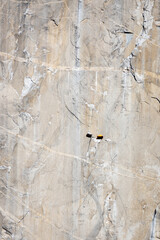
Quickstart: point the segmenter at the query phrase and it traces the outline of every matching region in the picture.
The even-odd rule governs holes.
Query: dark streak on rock
[[[156,99],[160,104],[160,100],[156,97],[151,97],[151,98]]]
[[[58,26],[57,21],[56,23],[55,19],[51,19],[51,21],[53,21],[56,26]]]
[[[159,99],[156,97],[150,97],[158,101],[159,105],[160,103],[160,99]],[[159,113],[160,111],[160,104],[159,106]]]
[[[28,210],[26,213],[27,214],[22,215],[24,216],[19,220],[20,223],[23,219],[24,221],[24,219],[29,212]]]
[[[72,115],[82,124],[85,125],[74,113],[70,110],[66,104],[65,103],[65,107],[71,114]]]
[[[7,234],[12,235],[12,231],[11,233],[6,227],[2,226],[2,230],[3,228],[5,230]]]
[[[122,33],[127,34],[133,34],[133,33],[129,31],[125,31]]]
[[[132,65],[132,62],[130,58],[130,69],[129,69],[131,74],[136,82],[138,82],[136,76],[135,75],[135,71]],[[132,59],[134,57],[133,53],[131,53]]]

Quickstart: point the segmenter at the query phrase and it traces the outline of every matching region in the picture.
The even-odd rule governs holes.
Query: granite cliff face
[[[7,240],[107,240],[155,240],[160,238],[160,117],[160,14],[160,1],[151,0],[31,0],[0,0],[0,158],[0,239]],[[102,141],[86,138],[88,130],[95,136],[102,133],[104,137]]]

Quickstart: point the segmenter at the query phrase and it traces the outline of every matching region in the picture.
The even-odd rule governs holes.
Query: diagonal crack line
[[[156,97],[150,97],[156,100],[160,103],[160,99],[159,99]]]
[[[60,155],[61,156],[65,156],[69,158],[74,158],[83,162],[84,162],[88,164],[96,165],[97,166],[96,164],[92,163],[89,161],[88,161],[84,158],[79,157],[75,155],[64,153],[62,152],[58,152],[50,148],[45,145],[38,142],[33,141],[26,137],[21,136],[23,135],[16,134],[9,130],[1,126],[0,127],[0,128],[7,132],[8,133],[17,137],[24,140],[29,141],[29,142],[38,146],[54,154]]]
[[[12,235],[12,232],[7,229],[6,227],[2,226],[2,230],[3,229],[8,233],[6,234]]]
[[[112,171],[111,169],[111,172],[117,175],[119,175],[123,177],[135,179],[148,180],[155,181],[156,182],[160,181],[159,178],[155,178],[151,177],[145,175],[143,176],[139,174],[136,174],[136,172],[132,172],[132,174],[135,174],[135,176],[131,175],[125,175],[118,172]],[[130,172],[128,169],[128,173]],[[125,169],[126,170],[127,172],[127,169]]]
[[[20,223],[23,219],[24,221],[24,219],[27,215],[29,212],[28,210],[19,221]]]
[[[68,66],[53,65],[45,62],[42,62],[34,58],[31,58],[30,63],[36,64],[43,67],[46,67],[46,69],[58,70],[61,71],[88,71],[92,72],[109,71],[120,72],[123,70],[121,69],[116,69],[112,67],[86,67],[72,68]],[[28,61],[27,59],[20,57],[15,56],[7,53],[5,52],[0,52],[0,56],[3,57],[23,63],[27,63]],[[145,69],[144,73],[148,76],[152,76],[151,77],[160,79],[160,74],[156,74],[155,72],[147,71]],[[137,68],[136,70],[139,71],[141,70]],[[148,41],[148,39],[145,40]]]
[[[50,148],[43,144],[36,142],[33,141],[26,137],[24,137],[18,134],[16,134],[5,128],[1,126],[0,127],[0,128],[4,130],[10,134],[15,136],[19,138],[30,142],[31,143],[36,145],[54,154],[61,155],[59,156],[64,156],[69,158],[73,158],[81,161],[82,162],[92,165],[93,165],[97,168],[102,168],[102,166],[97,163],[96,165],[94,162],[91,162],[85,159],[86,158],[79,157],[75,155],[65,153],[61,152],[58,152]],[[133,173],[136,174],[137,177],[143,179],[149,179],[155,181],[159,180],[157,179],[159,178],[153,178],[149,176],[145,176],[145,175],[142,176],[133,171],[131,171]],[[128,172],[130,172],[130,171],[129,169],[120,167],[119,165],[118,168],[121,168],[125,170]],[[117,174],[120,174],[118,173],[114,172]]]
[[[66,109],[70,112],[70,114],[74,116],[81,124],[85,125],[74,113],[70,110],[66,104],[65,105]]]
[[[55,19],[51,19],[51,22],[52,20],[57,27],[58,25]]]
[[[160,103],[160,99],[156,97],[150,97],[158,101],[159,105]],[[160,104],[159,106],[159,113],[160,111]]]
[[[113,68],[113,67],[81,67],[74,67],[59,65],[53,65],[47,62],[43,62],[33,57],[32,57],[28,59],[21,57],[15,56],[11,54],[4,52],[0,52],[0,56],[5,58],[9,60],[14,60],[23,63],[31,63],[36,64],[40,66],[48,68],[53,70],[70,71],[86,71],[84,70],[91,71],[121,71],[121,70]]]
[[[135,71],[132,65],[132,59],[130,57],[129,61],[130,59],[130,69],[129,70],[135,81],[138,82],[135,74]],[[132,58],[133,56],[133,54],[131,53]]]

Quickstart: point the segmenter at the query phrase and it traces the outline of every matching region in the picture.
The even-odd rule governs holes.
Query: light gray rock
[[[160,75],[159,57],[160,19],[159,15],[160,7],[159,1],[151,0],[61,0],[0,0],[0,7],[0,239],[7,240],[117,240],[154,240],[159,239],[160,228],[159,213],[160,191],[160,149],[159,145],[160,137]],[[103,140],[96,140],[97,134],[103,134]],[[93,135],[92,140],[85,136],[90,131]]]

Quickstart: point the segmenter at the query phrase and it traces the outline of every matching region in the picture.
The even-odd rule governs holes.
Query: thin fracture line
[[[9,59],[24,63],[33,63],[39,65],[43,67],[43,66],[47,68],[51,68],[53,70],[71,71],[89,71],[93,72],[106,71],[118,71],[120,72],[124,70],[122,69],[116,69],[112,67],[85,67],[71,68],[67,66],[56,66],[49,64],[45,62],[41,62],[34,58],[33,58],[30,60],[20,57],[17,57],[13,55],[9,54],[5,52],[0,52],[0,56],[4,57],[8,57],[6,58]],[[151,76],[151,77],[160,79],[160,74],[155,73],[150,71],[142,71],[144,72],[143,75]],[[141,72],[141,69],[136,68],[136,70],[137,72]]]
[[[91,162],[87,160],[84,158],[82,158],[72,154],[62,153],[64,152],[58,152],[50,148],[45,145],[38,142],[33,141],[26,137],[24,137],[18,134],[16,134],[5,128],[1,126],[0,127],[0,128],[4,130],[10,134],[15,136],[19,138],[30,142],[31,143],[36,145],[54,154],[61,155],[59,156],[64,156],[69,158],[73,158],[81,161],[82,162],[92,165],[93,165],[97,168],[101,168],[104,167],[93,162]],[[138,172],[134,171],[136,172],[133,171],[132,170],[132,173],[136,175],[135,177],[131,176],[127,176],[130,177],[134,178],[137,177],[143,179],[149,179],[155,181],[160,180],[157,178],[153,178],[149,176],[144,175],[142,176],[136,173]],[[131,171],[131,170],[128,169],[123,167],[118,167],[124,169],[126,171],[131,172]],[[117,164],[117,165],[121,166],[118,164]],[[118,172],[117,174],[119,174]]]
[[[45,145],[38,142],[33,141],[28,138],[18,134],[16,134],[9,130],[1,126],[0,127],[0,128],[6,131],[6,132],[19,138],[30,142],[31,143],[36,145],[54,154],[61,155],[59,156],[64,156],[70,158],[74,158],[83,162],[84,162],[88,164],[95,164],[93,163],[88,161],[84,158],[79,157],[75,155],[64,153],[62,152],[58,152],[50,148]]]
[[[109,67],[74,67],[72,68],[68,66],[55,66],[46,62],[42,62],[35,58],[25,59],[27,58],[17,57],[15,56],[5,52],[0,52],[0,56],[5,57],[8,59],[13,60],[24,63],[32,63],[42,66],[42,67],[51,68],[54,70],[72,71],[99,71],[97,70],[104,71],[105,69],[105,71],[109,70],[107,71],[122,71],[119,69],[114,69],[113,67],[107,68]]]
[[[127,171],[133,173],[131,174],[135,174],[135,176],[131,176],[122,174],[118,172],[113,171],[111,172],[117,175],[121,175],[119,176],[130,178],[137,179],[137,178],[145,180],[149,179],[150,180],[159,182],[160,181],[159,178],[153,178],[145,175],[145,176],[140,175],[135,172],[128,171],[130,170],[128,169],[123,168],[126,172],[127,169]],[[121,168],[123,167],[119,167]]]

